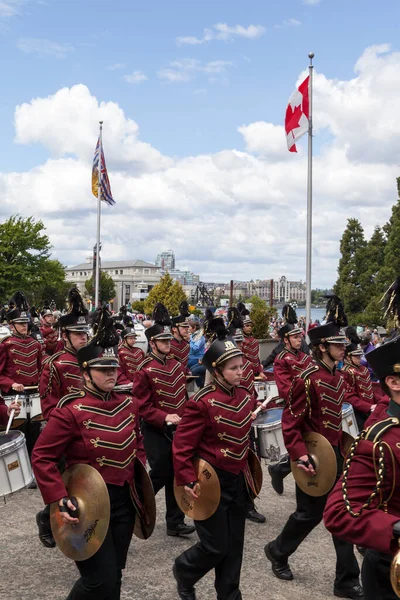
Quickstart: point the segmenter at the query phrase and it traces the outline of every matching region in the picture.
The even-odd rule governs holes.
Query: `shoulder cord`
[[[288,400],[288,404],[289,410],[292,416],[296,418],[302,417],[306,412],[308,407],[309,411],[309,417],[311,417],[311,405],[309,393],[310,385],[310,381],[308,378],[304,380],[306,398],[305,407],[301,412],[297,414],[293,412],[292,405],[292,395],[293,385],[297,379],[294,379],[290,388],[289,393]]]

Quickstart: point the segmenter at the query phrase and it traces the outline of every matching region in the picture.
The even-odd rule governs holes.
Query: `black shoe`
[[[282,495],[284,490],[283,483],[284,476],[283,475],[280,471],[276,469],[276,465],[268,465],[268,471],[271,477],[271,483],[273,488],[277,494]]]
[[[173,574],[175,579],[177,583],[177,591],[180,599],[183,600],[196,600],[195,588],[193,587],[188,588],[184,587],[184,586],[179,579],[177,573],[176,566],[174,563],[173,568]]]
[[[364,592],[362,586],[358,584],[354,585],[354,586],[341,589],[334,586],[334,596],[341,598],[358,599],[364,599]]]
[[[254,506],[253,508],[247,511],[246,516],[247,519],[257,523],[265,523],[266,519],[265,516],[258,512]]]
[[[195,526],[191,526],[187,525],[184,523],[179,523],[174,529],[170,528],[167,527],[167,535],[170,536],[183,536],[191,534],[195,531]]]
[[[38,485],[37,487],[37,484],[35,477],[26,487],[26,489],[37,489]]]
[[[56,543],[52,534],[49,520],[46,522],[41,521],[42,511],[39,511],[36,515],[36,521],[39,531],[39,538],[42,544],[47,548],[56,548]]]
[[[271,546],[272,541],[265,546],[264,551],[267,557],[271,562],[272,566],[272,570],[275,576],[280,579],[288,581],[293,580],[293,574],[289,566],[287,561],[280,561],[276,559],[273,555]]]

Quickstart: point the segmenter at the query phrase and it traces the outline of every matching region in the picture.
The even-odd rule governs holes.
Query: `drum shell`
[[[8,406],[17,400],[20,405],[20,412],[17,417],[14,418],[12,423],[11,428],[14,429],[20,426],[26,422],[28,417],[29,409],[29,396],[23,394],[19,394],[17,399],[17,395],[4,396],[4,400],[6,405]],[[2,428],[5,429],[5,427]]]
[[[253,421],[252,426],[260,457],[265,459],[266,462],[273,463],[278,461],[287,454],[283,438],[282,429],[282,417],[283,409],[277,408],[272,408],[263,412]]]
[[[39,393],[29,394],[30,415],[30,419],[33,421],[44,421],[43,417],[42,412],[40,397]]]
[[[33,474],[31,469],[27,450],[25,437],[22,432],[13,431],[8,434],[0,434],[0,496],[4,496],[17,491],[25,487],[31,483],[33,479]]]
[[[353,408],[351,404],[347,403],[343,403],[342,408],[342,430],[346,432],[354,438],[356,438],[359,433],[359,431]]]

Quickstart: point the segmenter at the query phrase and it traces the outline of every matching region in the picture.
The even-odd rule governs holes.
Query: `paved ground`
[[[244,600],[318,600],[335,598],[332,593],[334,566],[334,551],[329,535],[321,524],[302,545],[290,562],[296,579],[292,582],[281,582],[274,577],[263,551],[265,543],[277,535],[294,506],[294,485],[291,476],[286,479],[286,492],[279,498],[271,489],[267,473],[258,508],[268,517],[265,525],[259,525],[247,522],[241,587]],[[65,600],[69,590],[77,576],[76,566],[57,550],[47,550],[39,543],[34,515],[43,506],[39,491],[24,490],[8,497],[6,505],[0,507],[0,600]],[[158,516],[156,528],[149,541],[133,539],[124,576],[122,600],[176,600],[177,596],[171,570],[173,559],[192,543],[187,539],[170,538],[166,536],[163,517],[164,501],[160,494],[158,501]],[[197,600],[214,600],[213,576],[210,574],[197,585]],[[196,539],[195,533],[191,538]]]

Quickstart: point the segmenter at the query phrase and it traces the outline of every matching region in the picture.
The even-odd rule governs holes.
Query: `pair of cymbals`
[[[220,503],[221,493],[219,478],[213,467],[206,461],[200,458],[194,458],[193,463],[194,469],[196,473],[198,483],[194,491],[199,496],[196,500],[185,490],[185,486],[177,486],[174,480],[174,493],[178,505],[186,515],[195,520],[201,521],[210,518],[216,511]]]
[[[294,479],[302,491],[311,496],[318,497],[327,494],[333,486],[337,477],[337,462],[335,453],[329,441],[323,436],[316,432],[307,432],[303,434],[303,440],[307,448],[307,452],[313,459],[316,466],[315,470],[316,474],[312,476],[301,468],[299,466],[296,461],[291,461],[291,467]]]

